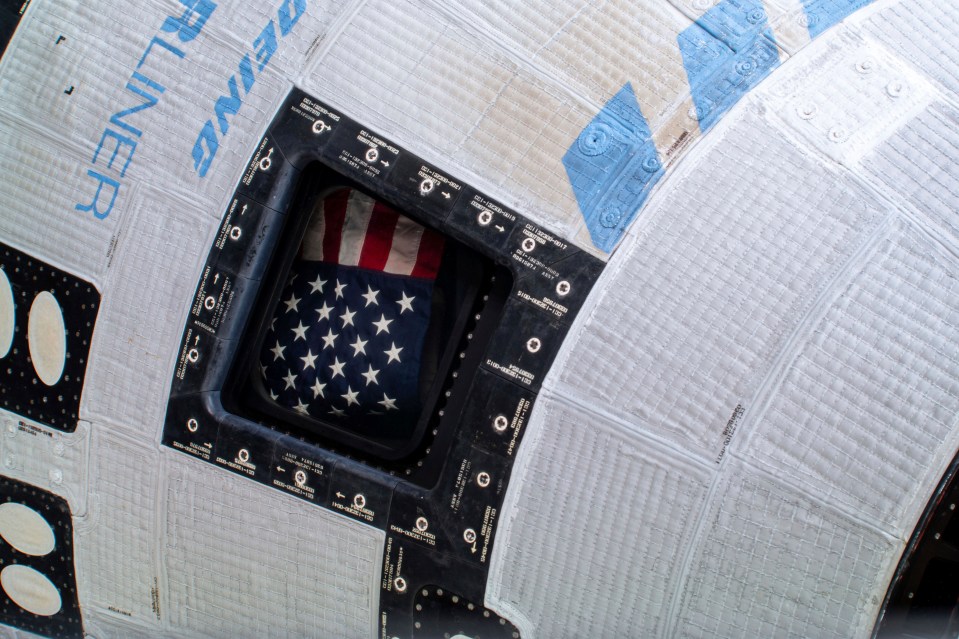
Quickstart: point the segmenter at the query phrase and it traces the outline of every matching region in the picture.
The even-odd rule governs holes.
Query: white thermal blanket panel
[[[517,464],[521,483],[511,484],[494,553],[488,604],[527,620],[536,637],[561,633],[564,626],[591,636],[868,636],[901,553],[932,490],[959,446],[959,403],[955,212],[956,102],[943,92],[953,77],[932,22],[915,16],[904,23],[922,54],[905,58],[895,39],[873,40],[883,19],[894,21],[907,3],[889,5],[836,31],[791,60],[722,121],[659,186],[597,284],[544,386],[552,399],[536,408]],[[622,497],[589,482],[634,462],[621,441],[642,442],[653,458],[634,473],[674,463],[693,464],[706,476],[700,510],[680,517],[696,531],[658,575],[660,588],[673,588],[664,626],[647,588],[625,608],[591,593],[623,591],[606,546],[564,532],[558,544],[532,543],[549,529],[544,513],[612,513],[621,512]],[[625,531],[660,530],[663,514],[653,506],[606,525]],[[583,597],[561,596],[561,565],[569,574],[588,573],[600,582]],[[647,481],[632,502],[649,506],[657,481]],[[643,545],[622,563],[646,565],[648,545]],[[628,631],[624,619],[641,609],[644,620]],[[692,505],[688,493],[677,490],[678,503]],[[844,79],[830,93],[825,77]]]
[[[852,521],[766,475],[756,473],[732,463],[718,485],[702,521],[697,548],[690,562],[674,636],[687,637],[868,637],[894,564],[896,541]]]
[[[492,572],[499,577],[490,584],[489,598],[501,609],[526,622],[534,637],[623,637],[662,636],[668,625],[672,598],[698,514],[706,500],[710,470],[687,460],[677,459],[645,438],[631,434],[609,420],[550,396],[537,405],[536,440],[524,442],[525,451],[514,476],[522,487],[501,524]]]
[[[756,111],[744,109],[726,129],[716,132],[691,167],[683,166],[659,200],[651,203],[634,229],[635,239],[615,254],[594,298],[596,303],[569,341],[568,359],[561,361],[558,376],[563,385],[593,399],[629,423],[671,441],[694,454],[712,460],[722,455],[723,429],[739,404],[747,407],[792,332],[836,272],[860,246],[885,211],[869,192],[809,157],[784,139]]]
[[[781,386],[768,401],[768,408],[756,418],[755,432],[736,449],[742,456],[791,484],[846,511],[897,538],[907,539],[928,498],[927,488],[941,476],[959,441],[959,381],[954,372],[959,361],[959,285],[956,262],[914,227],[900,221],[879,243],[848,283],[843,284],[786,373]]]
[[[370,128],[391,132],[391,140],[433,162],[444,157],[444,169],[511,206],[519,209],[535,221],[568,234],[581,225],[581,217],[560,158],[599,108],[573,96],[569,88],[513,60],[499,43],[490,42],[437,7],[409,2],[376,1],[365,3],[357,16],[346,26],[332,49],[320,60],[305,80],[306,89],[349,113],[363,113]],[[385,63],[383,51],[389,50],[389,63]]]
[[[205,259],[204,251],[217,227],[216,221],[200,207],[143,184],[134,195],[135,211],[127,222],[126,241],[121,242],[111,260],[109,294],[104,296],[91,349],[87,389],[82,398],[81,414],[152,439],[157,437],[165,413],[171,375],[190,301]],[[128,398],[140,396],[141,401],[131,402]]]
[[[955,170],[955,160],[959,155],[959,112],[952,105],[937,103],[925,110],[864,158],[862,164],[869,179],[890,198],[908,207],[919,217],[927,219],[935,225],[934,233],[955,247],[959,245],[959,217],[956,210],[956,203],[959,199],[959,177]]]
[[[160,629],[161,611],[158,553],[157,486],[160,474],[159,455],[153,447],[111,434],[106,428],[100,428],[94,435],[93,458],[91,462],[91,483],[99,488],[92,498],[89,515],[77,521],[74,534],[76,547],[77,577],[80,598],[111,615],[156,632]]]
[[[377,619],[380,568],[384,541],[383,532],[319,508],[304,508],[302,501],[248,481],[239,482],[214,467],[169,452],[165,486],[164,567],[168,586],[169,626],[198,635],[235,638],[239,629],[250,636],[301,636],[367,638],[373,635]],[[275,543],[281,534],[284,543]]]

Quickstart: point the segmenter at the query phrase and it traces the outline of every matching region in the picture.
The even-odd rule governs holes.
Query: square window
[[[444,421],[445,408],[468,388],[492,320],[496,318],[512,282],[508,271],[418,219],[415,210],[401,210],[318,163],[305,170],[287,216],[286,227],[266,276],[223,401],[230,411],[335,447],[344,446],[357,456],[387,466],[409,466],[410,460],[422,459],[435,440],[449,441],[456,420],[451,416]]]

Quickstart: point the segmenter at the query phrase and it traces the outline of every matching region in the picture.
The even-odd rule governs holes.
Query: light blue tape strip
[[[579,136],[563,157],[563,163],[595,247],[610,253],[647,197],[650,189],[664,173],[647,122],[641,111],[631,85],[627,83],[603,108]]]
[[[758,0],[723,0],[685,30],[678,35],[678,41],[701,131],[705,132],[746,93],[780,64],[778,52],[762,3]]]
[[[802,0],[807,19],[808,30],[811,38],[815,38],[826,30],[857,10],[871,3],[873,0]]]

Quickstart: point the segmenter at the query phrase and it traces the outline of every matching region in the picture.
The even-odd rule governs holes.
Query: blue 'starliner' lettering
[[[76,203],[75,210],[92,213],[96,219],[105,219],[112,211],[121,187],[121,179],[125,176],[143,133],[142,129],[131,123],[139,112],[150,109],[157,104],[166,87],[147,71],[149,61],[158,60],[161,67],[168,62],[170,56],[181,59],[186,57],[185,51],[160,34],[172,34],[177,44],[191,42],[197,37],[217,6],[212,0],[179,0],[185,9],[180,16],[168,16],[161,25],[159,34],[152,37],[139,59],[126,85],[126,89],[139,101],[112,114],[92,157],[91,163],[94,167],[87,170],[92,193],[88,204]],[[116,160],[122,154],[122,163]]]

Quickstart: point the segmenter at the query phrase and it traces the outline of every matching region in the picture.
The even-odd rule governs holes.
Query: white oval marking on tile
[[[26,611],[42,616],[51,616],[59,612],[62,607],[62,601],[60,593],[56,587],[46,576],[34,569],[27,566],[16,564],[12,564],[5,567],[0,573],[0,586],[11,600]]]
[[[36,372],[41,381],[48,386],[56,385],[62,375],[66,359],[66,332],[62,310],[54,295],[46,290],[36,296],[30,310],[28,324],[28,342],[30,354]]]
[[[5,357],[11,348],[14,336],[15,326],[15,302],[12,288],[4,270],[0,268],[0,358]]]
[[[43,556],[53,551],[56,543],[54,531],[45,518],[34,509],[22,504],[13,502],[0,504],[0,536],[8,543],[19,552],[33,556]]]

